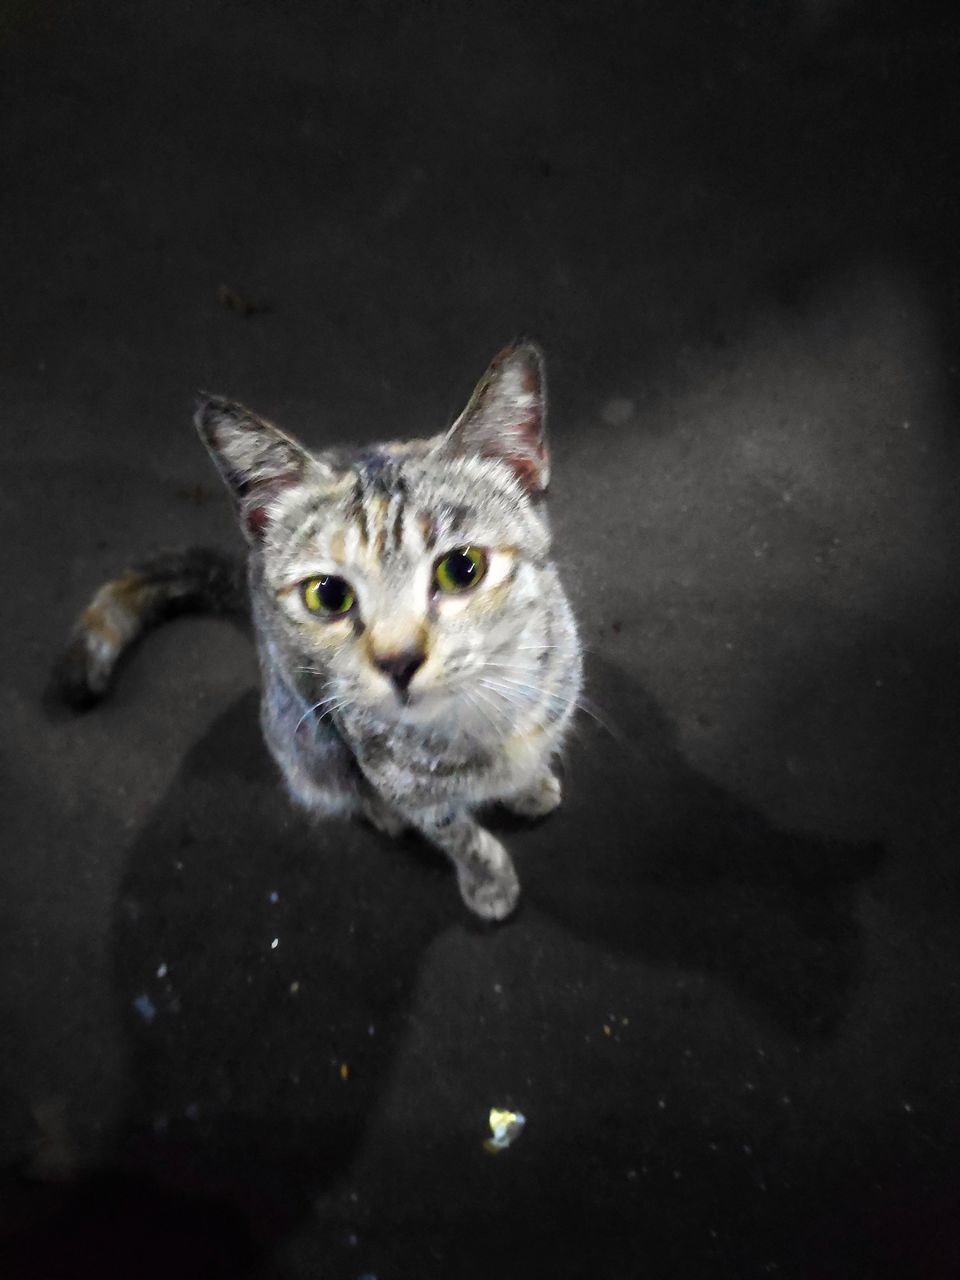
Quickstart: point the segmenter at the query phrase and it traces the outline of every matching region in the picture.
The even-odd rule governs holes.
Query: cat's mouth
[[[431,728],[441,727],[449,731],[469,726],[461,723],[465,720],[472,722],[471,708],[464,697],[462,689],[430,686],[419,689],[415,687],[403,691],[393,690],[384,693],[370,708],[375,714],[399,726]]]
[[[395,715],[406,723],[425,723],[442,717],[445,712],[449,712],[452,700],[447,692],[429,689],[418,689],[396,690],[385,701],[392,709]]]
[[[398,727],[440,730],[454,737],[464,734],[471,738],[491,739],[500,737],[507,730],[508,712],[492,695],[478,688],[475,681],[444,678],[436,681],[415,679],[404,689],[392,683],[376,690],[368,689],[367,709],[377,718]]]

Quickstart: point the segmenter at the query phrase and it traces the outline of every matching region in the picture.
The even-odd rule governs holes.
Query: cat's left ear
[[[544,492],[549,482],[549,454],[545,435],[546,387],[543,354],[534,342],[524,341],[501,350],[475,389],[465,409],[445,438],[445,446],[461,454],[473,454],[506,462],[531,496]]]
[[[196,427],[216,466],[234,498],[242,528],[249,541],[256,542],[262,538],[270,519],[271,505],[282,491],[306,478],[309,471],[326,472],[324,468],[294,439],[243,406],[220,397],[202,395],[198,400],[194,419]]]

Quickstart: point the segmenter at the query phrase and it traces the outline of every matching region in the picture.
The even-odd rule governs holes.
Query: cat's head
[[[320,692],[334,705],[364,709],[380,717],[425,721],[461,716],[506,729],[525,707],[557,648],[552,619],[559,588],[548,560],[549,536],[541,500],[548,482],[549,464],[545,433],[545,378],[539,348],[525,341],[500,353],[476,388],[464,412],[447,432],[430,439],[376,446],[352,456],[308,452],[301,444],[240,406],[220,399],[206,398],[197,409],[197,426],[234,498],[239,519],[256,561],[257,614],[292,681],[309,697]]]

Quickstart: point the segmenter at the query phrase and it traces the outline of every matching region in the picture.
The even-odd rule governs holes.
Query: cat
[[[299,442],[237,403],[211,395],[199,400],[194,423],[231,495],[248,550],[246,569],[225,554],[201,549],[166,553],[104,585],[81,616],[59,669],[61,691],[75,706],[95,702],[106,692],[118,660],[145,629],[176,613],[201,610],[241,616],[249,609],[262,675],[261,727],[293,800],[319,817],[363,817],[391,836],[413,828],[452,859],[466,906],[484,920],[504,920],[518,904],[519,880],[507,849],[473,816],[479,807],[496,801],[516,814],[539,818],[559,806],[562,789],[553,767],[580,696],[582,661],[575,620],[552,560],[544,501],[549,479],[544,362],[538,346],[525,340],[500,351],[452,427],[433,438],[311,453]]]

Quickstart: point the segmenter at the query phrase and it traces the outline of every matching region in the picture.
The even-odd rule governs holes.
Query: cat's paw
[[[457,871],[459,888],[463,900],[470,910],[484,920],[503,921],[516,909],[520,894],[520,884],[512,862],[502,845],[486,832],[482,832],[483,844],[481,858],[471,861],[470,865],[458,864]]]
[[[510,812],[518,816],[533,818],[542,817],[552,812],[561,804],[562,792],[560,781],[554,774],[547,772],[542,775],[529,789],[503,801],[504,807]]]

